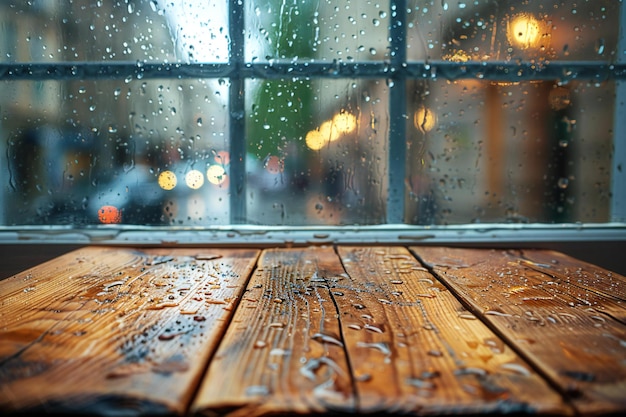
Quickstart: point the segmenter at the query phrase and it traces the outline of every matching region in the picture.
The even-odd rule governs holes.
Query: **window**
[[[625,9],[616,1],[563,2],[376,0],[237,0],[217,2],[149,0],[100,1],[65,1],[4,2],[0,7],[1,151],[0,225],[5,236],[37,233],[43,240],[61,236],[112,239],[153,239],[145,234],[203,234],[201,239],[225,239],[262,233],[269,240],[300,231],[309,237],[370,238],[384,240],[471,237],[475,239],[502,237],[511,231],[532,241],[543,237],[623,238],[626,215],[626,187],[624,176],[626,127],[620,119],[625,99],[624,41],[619,32]]]

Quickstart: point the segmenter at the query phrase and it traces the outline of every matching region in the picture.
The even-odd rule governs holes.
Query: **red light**
[[[222,165],[223,166],[227,166],[230,162],[230,156],[228,151],[218,151],[214,158],[217,163]]]
[[[98,212],[98,217],[100,222],[104,224],[116,224],[121,223],[121,212],[115,206],[105,205],[100,208]]]

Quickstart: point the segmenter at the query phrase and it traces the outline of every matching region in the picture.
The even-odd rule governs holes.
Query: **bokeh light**
[[[106,224],[117,224],[121,223],[121,214],[120,210],[116,207],[111,205],[103,205],[98,211],[98,218],[101,223]]]
[[[218,151],[215,156],[214,158],[215,162],[224,166],[228,165],[230,162],[230,156],[228,151]]]
[[[346,112],[340,112],[334,116],[332,122],[335,127],[337,132],[341,134],[348,134],[352,132],[356,129],[357,125],[357,118],[353,114]]]
[[[308,132],[305,139],[307,147],[313,150],[319,150],[332,140],[333,136],[333,128],[336,132],[336,128],[331,121],[326,121],[321,125],[317,128]],[[334,136],[338,136],[338,133],[335,133]]]
[[[194,189],[198,189],[202,187],[204,183],[204,176],[201,171],[195,170],[191,170],[186,174],[185,179],[186,184],[189,188]]]
[[[414,114],[414,126],[421,131],[425,133],[431,130],[436,126],[437,122],[437,118],[434,112],[426,107],[420,107]]]
[[[507,34],[510,43],[524,49],[536,48],[539,44],[541,38],[542,24],[535,18],[528,14],[520,14],[513,17],[510,21]]]
[[[327,144],[338,139],[343,135],[353,132],[357,127],[357,118],[350,113],[341,111],[334,116],[333,119],[325,121],[317,128],[308,132],[305,139],[308,148],[314,150],[319,150]]]
[[[158,179],[158,183],[161,188],[165,190],[171,190],[176,187],[177,183],[177,179],[176,174],[171,171],[167,170],[160,173]]]
[[[210,183],[215,185],[219,185],[223,183],[226,179],[226,172],[222,165],[215,164],[210,166],[207,170],[207,178]]]
[[[265,162],[264,166],[267,172],[271,173],[272,174],[278,174],[282,172],[283,172],[284,168],[283,163],[278,156],[270,156]]]

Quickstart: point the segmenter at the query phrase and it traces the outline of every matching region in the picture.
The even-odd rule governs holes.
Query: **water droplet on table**
[[[328,343],[343,347],[344,345],[340,340],[339,336],[335,335],[336,334],[322,333],[316,333],[310,338],[320,343]]]
[[[263,385],[255,385],[251,386],[247,386],[245,393],[247,396],[266,396],[270,394],[270,391],[268,387]]]

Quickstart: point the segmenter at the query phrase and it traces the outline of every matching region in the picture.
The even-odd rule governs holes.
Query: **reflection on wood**
[[[505,251],[420,247],[412,249],[475,314],[479,315],[509,343],[547,377],[576,408],[581,413],[617,413],[626,409],[626,335],[625,304],[626,278],[554,252],[529,250],[519,251]]]
[[[198,412],[229,410],[235,415],[247,416],[277,413],[320,413],[330,410],[352,412],[356,406],[349,367],[340,328],[339,314],[333,293],[337,283],[345,280],[341,264],[332,248],[266,250],[261,256],[258,268],[253,275],[231,324],[211,364],[192,409]]]
[[[0,409],[3,414],[12,411],[101,414],[183,413],[211,354],[245,285],[246,280],[258,254],[256,250],[159,249],[140,250],[93,247],[75,251],[0,282]]]
[[[356,384],[361,410],[365,412],[391,410],[402,413],[421,412],[428,414],[487,413],[498,412],[568,413],[568,409],[557,394],[514,352],[478,319],[464,308],[452,294],[415,260],[407,249],[399,247],[381,247],[347,248],[339,247],[339,253],[351,279],[345,287],[340,308],[346,336],[345,341],[356,378]]]
[[[0,415],[27,413],[122,415],[162,414],[247,416],[334,413],[420,415],[534,414],[544,416],[594,415],[626,412],[626,300],[626,278],[551,251],[462,249],[434,247],[362,246],[257,249],[146,249],[91,247],[74,251],[0,282]]]

